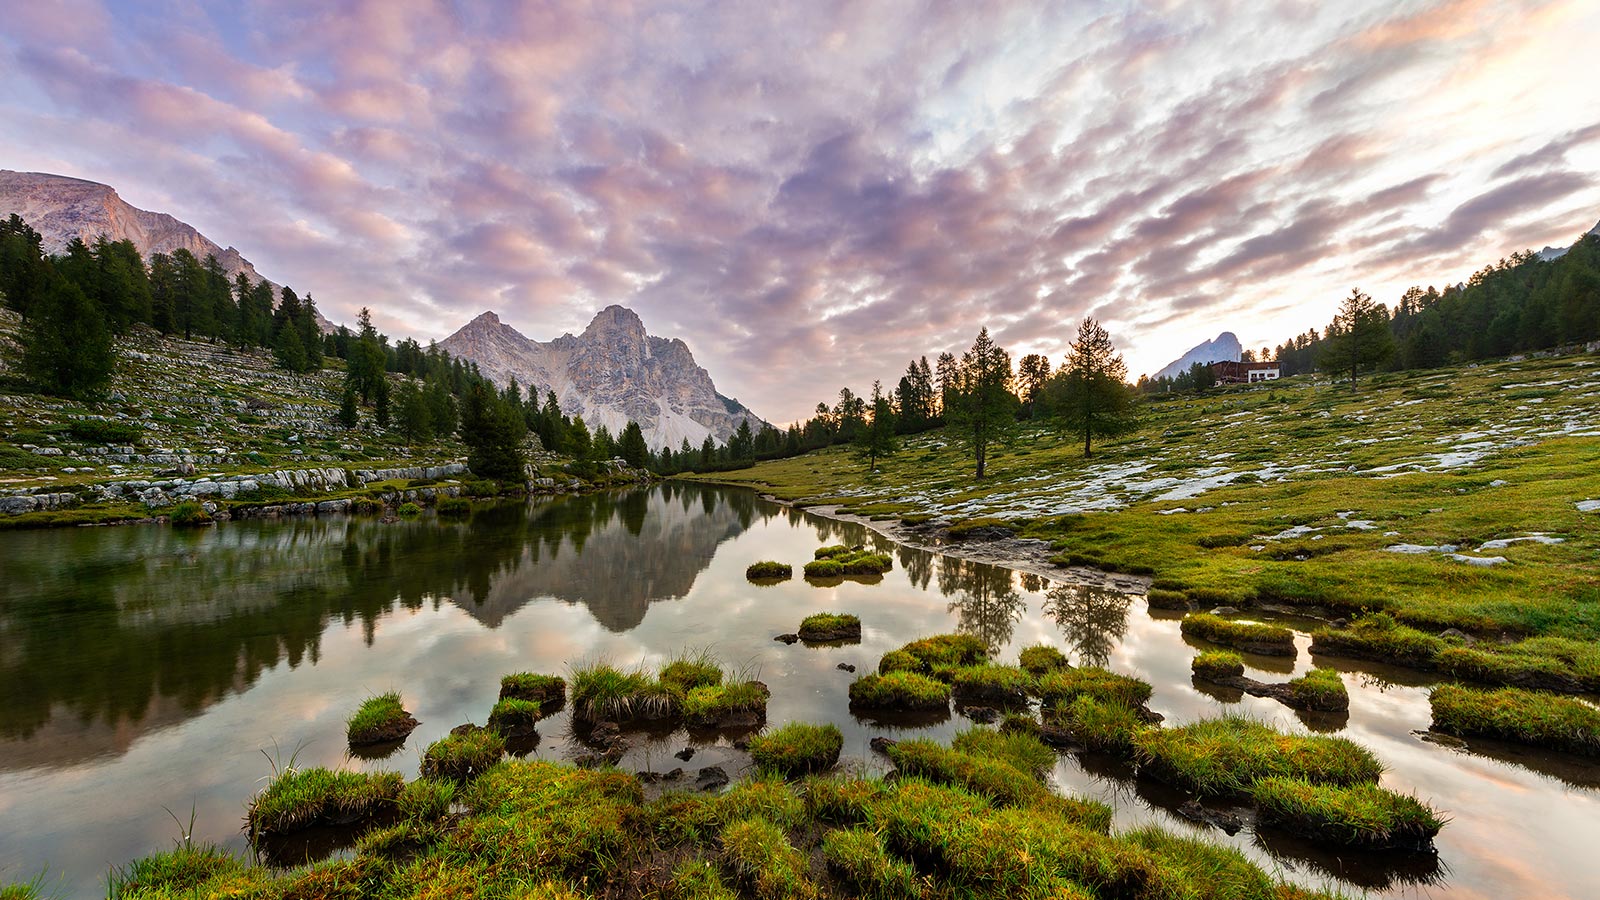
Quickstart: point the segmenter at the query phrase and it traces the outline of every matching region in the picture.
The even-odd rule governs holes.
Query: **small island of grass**
[[[403,740],[420,724],[405,710],[399,693],[391,691],[366,699],[347,722],[347,739],[350,746],[362,746],[388,743]]]
[[[862,631],[859,617],[850,614],[818,613],[806,617],[801,623],[798,633],[800,640],[808,642],[822,642],[860,640]]]
[[[792,722],[771,732],[752,738],[749,743],[749,751],[754,762],[760,770],[790,777],[820,773],[834,766],[838,761],[843,744],[842,734],[836,725],[830,724],[818,725],[799,722]]]

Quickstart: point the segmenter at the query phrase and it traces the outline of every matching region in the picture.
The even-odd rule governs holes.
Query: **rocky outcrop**
[[[157,253],[170,254],[184,248],[202,261],[214,255],[230,279],[242,273],[253,283],[265,280],[234,246],[222,247],[190,225],[167,214],[138,209],[127,203],[109,185],[57,175],[0,170],[0,218],[16,213],[43,237],[43,249],[50,254],[60,254],[75,237],[92,245],[101,234],[112,240],[130,240],[146,259]],[[327,332],[335,328],[318,313],[318,323]]]
[[[753,431],[765,422],[741,404],[718,393],[708,373],[698,365],[684,341],[650,336],[636,313],[615,304],[600,311],[581,335],[564,335],[544,344],[526,337],[487,311],[439,344],[452,355],[476,363],[483,373],[503,386],[512,379],[543,394],[553,390],[564,413],[581,415],[591,430],[603,425],[618,436],[629,420],[638,422],[651,448],[678,447],[685,438],[696,448],[708,435],[724,443],[747,418]]]

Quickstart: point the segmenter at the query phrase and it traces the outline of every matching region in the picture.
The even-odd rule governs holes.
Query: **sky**
[[[1008,350],[1060,358],[1085,315],[1104,323],[1136,376],[1227,329],[1255,348],[1325,324],[1354,286],[1391,305],[1408,285],[1452,284],[1513,251],[1569,244],[1600,219],[1600,80],[1594,76],[1600,5],[1592,0],[1021,2],[818,0],[743,2],[488,2],[249,0],[230,2],[29,0],[0,17],[0,166],[107,182],[134,206],[171,213],[247,256],[265,276],[313,294],[330,319],[349,322],[364,305],[389,335],[439,340],[485,309],[536,340],[581,330],[598,309],[616,302],[638,311],[652,334],[683,338],[720,387],[775,423],[797,420],[844,384],[863,394],[875,378],[891,387],[914,356],[966,348],[983,326]]]

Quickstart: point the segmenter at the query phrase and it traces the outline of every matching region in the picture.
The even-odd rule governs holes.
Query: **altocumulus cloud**
[[[1321,324],[1355,283],[1390,302],[1409,283],[1448,283],[1508,251],[1571,241],[1600,214],[1600,89],[1579,76],[1600,33],[1600,8],[1583,0],[1125,3],[805,2],[727,3],[145,2],[26,3],[0,24],[0,165],[107,181],[137,205],[176,213],[347,320],[367,304],[388,332],[437,339],[487,307],[536,338],[581,327],[601,304],[634,306],[655,332],[685,338],[720,383],[775,421],[799,418],[832,386],[894,380],[912,355],[962,348],[982,324],[1014,351],[1060,354],[1080,316],[1101,316],[1142,372],[1224,327],[1260,344]]]

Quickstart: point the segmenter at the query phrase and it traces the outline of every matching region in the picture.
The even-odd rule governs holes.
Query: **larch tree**
[[[29,302],[29,314],[19,336],[22,347],[21,370],[26,379],[47,393],[74,398],[96,396],[109,382],[116,360],[110,332],[101,308],[75,285],[60,275],[48,272],[43,290]]]
[[[964,353],[949,386],[955,390],[947,395],[953,406],[946,410],[946,419],[958,441],[966,446],[976,461],[975,478],[984,478],[992,445],[1009,435],[1015,422],[1014,412],[1017,402],[1009,387],[1012,377],[1010,354],[994,343],[984,327],[971,348]]]
[[[1387,308],[1373,301],[1371,297],[1358,289],[1353,289],[1351,295],[1345,299],[1329,328],[1319,360],[1321,368],[1338,376],[1348,372],[1352,391],[1356,390],[1360,370],[1373,368],[1388,359],[1396,351]]]
[[[871,419],[859,429],[855,440],[857,456],[866,460],[869,472],[874,471],[879,458],[892,455],[899,449],[896,437],[896,424],[893,406],[883,391],[881,382],[874,381],[870,403]]]
[[[1134,393],[1126,383],[1127,369],[1122,357],[1116,350],[1107,331],[1092,318],[1086,317],[1080,325],[1065,362],[1052,382],[1056,396],[1053,405],[1063,427],[1082,436],[1085,457],[1092,455],[1092,443],[1095,438],[1119,434],[1133,428]]]

